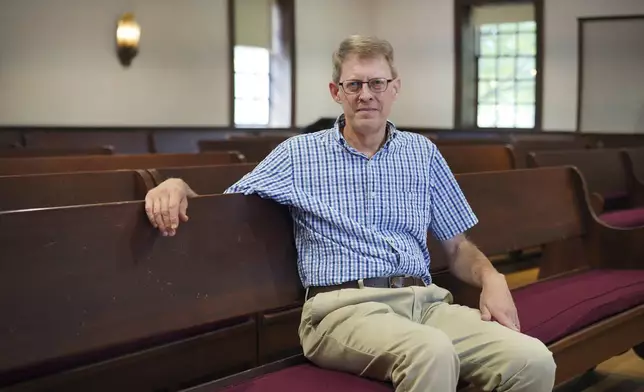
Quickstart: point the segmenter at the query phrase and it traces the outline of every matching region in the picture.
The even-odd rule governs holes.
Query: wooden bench
[[[240,164],[185,167],[173,167],[152,169],[148,170],[149,173],[154,180],[155,186],[160,184],[169,178],[182,178],[198,195],[215,194],[221,194],[229,187],[255,168],[256,163],[238,163]]]
[[[623,164],[626,171],[627,183],[628,191],[632,198],[631,200],[633,205],[644,205],[644,192],[639,191],[643,188],[644,182],[644,148],[637,148],[621,149],[621,155]]]
[[[631,174],[626,169],[619,149],[590,149],[586,150],[560,151],[544,151],[534,152],[529,155],[528,161],[529,167],[547,167],[572,165],[578,168],[585,179],[590,193],[595,200],[595,212],[599,214],[602,220],[617,227],[625,227],[644,226],[644,204],[638,204],[644,196],[644,185],[635,179],[627,177]]]
[[[515,168],[515,160],[511,145],[493,144],[461,145],[438,145],[439,150],[445,159],[453,173],[467,173],[493,171],[511,170]]]
[[[275,138],[249,137],[245,137],[232,140],[203,140],[199,141],[199,149],[201,152],[224,151],[238,151],[243,154],[248,162],[260,162],[276,147],[284,140],[281,138],[275,139]]]
[[[615,250],[621,245],[630,244],[627,237],[644,234],[644,228],[628,231],[611,229],[595,218],[585,196],[583,179],[577,170],[572,168],[550,168],[546,169],[456,175],[457,179],[482,222],[468,234],[486,254],[493,255],[526,247],[544,244],[544,265],[543,280],[513,291],[525,333],[543,340],[553,352],[558,365],[557,385],[583,373],[609,358],[636,346],[641,353],[644,337],[644,244],[628,257],[616,257]],[[193,388],[189,392],[239,391],[254,392],[271,390],[306,389],[317,391],[391,391],[385,385],[317,368],[299,355]],[[478,307],[479,291],[454,279],[448,271],[446,261],[439,245],[430,237],[430,250],[433,255],[432,268],[434,283],[452,290],[457,303]]]
[[[0,246],[3,250],[0,269],[0,312],[5,332],[0,338],[0,371],[0,387],[12,392],[38,390],[169,390],[218,391],[232,382],[224,376],[237,372],[234,381],[246,383],[228,391],[309,390],[320,391],[326,386],[335,392],[392,390],[389,385],[317,368],[299,356],[256,370],[251,369],[298,348],[297,328],[303,292],[297,271],[292,225],[287,207],[254,196],[220,195],[191,199],[190,219],[173,238],[163,237],[148,223],[141,201],[0,214]],[[583,179],[575,168],[553,168],[456,175],[481,222],[468,235],[489,256],[544,243],[544,280],[513,291],[525,333],[543,339],[554,353],[558,366],[558,384],[644,341],[644,243],[624,254],[614,251],[630,237],[643,235],[644,229],[614,230],[595,218],[587,202]],[[430,241],[434,282],[451,290],[457,303],[478,306],[478,291],[457,281],[448,273],[445,258],[435,241]],[[270,374],[248,382],[257,372]]]
[[[193,154],[152,154],[130,155],[96,156],[56,157],[22,158],[0,158],[0,175],[13,175],[89,171],[97,171],[127,169],[145,169],[163,167],[227,164],[244,162],[245,158],[236,151],[228,151]]]
[[[227,195],[200,197],[190,200],[192,220],[171,240],[163,237],[147,222],[142,201],[14,212],[0,212],[0,246],[4,255],[0,260],[0,326],[0,388],[4,391],[62,390],[112,391],[119,390],[175,390],[256,366],[258,362],[258,338],[264,346],[279,326],[262,319],[257,312],[297,302],[303,295],[296,267],[290,216],[287,209],[256,197]],[[264,332],[258,335],[259,325]]]
[[[18,158],[56,156],[66,156],[89,155],[111,155],[115,152],[111,146],[103,146],[105,147],[83,148],[10,148],[0,149],[0,158]]]
[[[25,147],[34,148],[84,148],[107,145],[113,146],[114,150],[121,154],[143,154],[153,152],[151,135],[148,129],[106,129],[99,127],[81,127],[76,129],[27,130],[22,132]]]
[[[144,170],[121,170],[117,171],[85,172],[27,175],[21,176],[0,176],[0,211],[4,211],[78,205],[125,201],[144,200],[147,192],[155,186],[148,172]]]

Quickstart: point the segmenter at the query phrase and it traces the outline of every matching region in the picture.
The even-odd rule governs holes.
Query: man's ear
[[[334,83],[335,82],[330,82],[329,85],[329,90],[333,100],[340,104],[342,101],[341,102],[341,97],[339,96],[340,92],[339,86]]]
[[[396,97],[397,97],[400,91],[401,87],[401,83],[400,79],[396,79],[393,83],[394,92]]]

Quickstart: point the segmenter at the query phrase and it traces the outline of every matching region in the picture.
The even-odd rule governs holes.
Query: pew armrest
[[[630,180],[631,189],[632,205],[635,207],[640,207],[644,206],[644,179],[640,177],[635,176]]]
[[[588,253],[590,258],[592,258],[592,266],[599,268],[622,269],[644,269],[644,260],[641,255],[644,255],[644,227],[630,228],[627,229],[611,227],[598,220],[594,220],[589,236]]]
[[[599,215],[600,214],[604,212],[604,205],[605,201],[603,196],[596,192],[594,192],[590,194],[590,201],[591,207],[595,213]]]

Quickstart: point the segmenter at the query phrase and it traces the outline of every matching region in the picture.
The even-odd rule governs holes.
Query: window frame
[[[531,71],[536,70],[538,49],[536,43],[537,36],[536,23],[533,30],[521,30],[521,22],[513,22],[511,23],[504,23],[488,24],[489,28],[494,28],[495,32],[482,32],[480,28],[476,30],[475,62],[476,66],[475,77],[475,103],[474,112],[475,124],[477,128],[494,129],[501,128],[524,129],[533,129],[536,122],[536,78],[537,74]],[[481,106],[493,106],[496,113],[503,106],[512,107],[514,117],[512,126],[499,126],[498,114],[495,115],[494,125],[488,126],[479,126],[479,111]],[[496,91],[494,102],[482,102],[479,94],[481,82],[493,83],[498,86],[492,87]],[[521,53],[520,46],[520,39],[522,35],[534,36],[535,44],[534,54]],[[527,108],[533,110],[532,126],[527,127],[518,125],[517,117],[521,108]],[[511,83],[513,99],[511,103],[500,102],[498,84]],[[494,59],[494,77],[480,77],[481,60]],[[519,64],[521,59],[534,60],[534,67],[529,71],[532,77],[520,78]],[[513,70],[511,78],[500,78],[500,68],[501,59],[513,61]],[[495,37],[495,55],[483,54],[482,45],[483,37]],[[501,48],[501,37],[512,37],[514,41],[514,54],[504,54]],[[527,85],[532,85],[533,94],[530,101],[520,101],[520,84]],[[501,26],[516,24],[514,31],[502,31]]]
[[[455,0],[454,7],[455,70],[454,75],[454,116],[453,127],[457,129],[475,129],[518,132],[538,132],[542,131],[543,83],[544,72],[543,68],[544,42],[543,32],[544,8],[544,0]],[[475,27],[472,22],[472,10],[474,6],[489,5],[517,4],[518,3],[530,4],[534,5],[537,38],[536,47],[537,51],[536,55],[535,100],[536,98],[534,128],[528,128],[478,127],[477,122],[478,91],[477,74],[478,70],[476,58],[477,35],[475,33]]]

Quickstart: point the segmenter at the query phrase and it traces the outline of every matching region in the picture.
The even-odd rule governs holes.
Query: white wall
[[[572,131],[576,129],[577,95],[578,87],[577,62],[578,28],[577,17],[589,17],[640,14],[644,14],[644,0],[545,0],[545,42],[544,65],[544,95],[543,128],[547,130],[567,130]]]
[[[332,100],[328,91],[328,84],[331,79],[332,68],[331,57],[341,40],[352,34],[374,34],[391,42],[395,52],[395,62],[402,80],[401,93],[390,118],[399,126],[453,127],[454,80],[453,0],[330,0],[326,1],[312,0],[296,0],[297,103],[297,126],[307,125],[321,117],[335,117],[341,114],[341,107]]]
[[[296,65],[296,126],[303,126],[311,123],[322,117],[337,117],[341,112],[341,106],[332,100],[328,87],[332,73],[332,54],[344,37],[354,34],[362,34],[367,35],[374,34],[374,17],[375,13],[374,0],[296,0],[295,8]]]
[[[399,72],[402,84],[401,92],[392,112],[391,119],[399,126],[422,127],[453,127],[454,103],[454,29],[453,0],[378,0],[375,23],[377,35],[390,41],[395,50],[395,62]]]
[[[21,0],[17,1],[2,1],[0,18],[0,125],[201,125],[220,126],[229,124],[226,0]],[[129,69],[122,68],[115,52],[115,28],[118,17],[128,11],[134,12],[142,28],[141,50]]]

